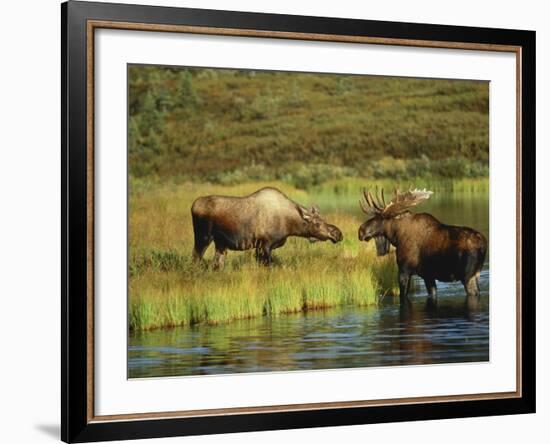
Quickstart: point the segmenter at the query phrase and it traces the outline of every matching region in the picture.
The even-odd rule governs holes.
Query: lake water
[[[481,301],[479,309],[474,312],[466,310],[464,289],[460,283],[438,283],[439,304],[435,308],[427,306],[423,282],[416,278],[411,298],[413,303],[411,311],[403,312],[396,298],[385,298],[379,307],[344,307],[276,317],[245,320],[217,326],[199,326],[132,333],[129,337],[128,360],[128,377],[133,378],[301,370],[489,361],[489,268],[487,259],[480,279]],[[489,237],[488,197],[486,193],[454,193],[444,198],[435,196],[423,206],[423,211],[429,212],[446,223],[471,226]]]

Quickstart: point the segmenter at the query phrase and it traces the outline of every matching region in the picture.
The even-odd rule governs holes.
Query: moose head
[[[410,189],[402,193],[396,188],[395,194],[390,202],[386,203],[383,188],[379,196],[376,189],[374,196],[365,189],[363,193],[364,200],[359,201],[362,211],[370,217],[360,226],[358,233],[359,240],[367,242],[374,238],[376,245],[377,255],[380,256],[386,255],[389,251],[390,245],[390,240],[388,237],[387,222],[393,219],[401,218],[409,214],[409,210],[425,200],[429,199],[433,192],[428,190]]]
[[[298,205],[298,209],[302,218],[305,223],[305,229],[311,243],[319,240],[323,241],[330,240],[334,243],[340,242],[343,238],[343,234],[335,225],[329,224],[320,216],[320,212],[317,206],[313,205],[310,210],[308,210]]]

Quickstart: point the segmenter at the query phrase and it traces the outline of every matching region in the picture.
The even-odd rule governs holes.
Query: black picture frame
[[[61,5],[62,139],[62,215],[62,311],[61,336],[62,342],[61,437],[64,442],[82,442],[300,428],[497,415],[535,413],[535,32],[528,31],[343,19],[161,7],[70,1]],[[87,24],[91,19],[132,23],[143,23],[340,36],[351,36],[418,41],[457,42],[491,45],[511,45],[521,48],[521,159],[521,293],[526,296],[521,299],[521,396],[509,398],[384,405],[259,413],[110,421],[94,421],[89,414],[89,376],[91,371],[88,356],[90,314],[87,299],[89,280],[88,264],[89,256],[87,227],[89,218],[87,173],[89,165],[87,158],[88,135],[87,130]]]

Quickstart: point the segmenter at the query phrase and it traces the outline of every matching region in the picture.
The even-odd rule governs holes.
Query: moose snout
[[[337,227],[333,226],[329,229],[331,239],[334,244],[343,240],[343,235],[342,233]]]
[[[366,240],[366,231],[364,227],[362,226],[361,225],[358,231],[358,237],[359,241],[362,241]]]

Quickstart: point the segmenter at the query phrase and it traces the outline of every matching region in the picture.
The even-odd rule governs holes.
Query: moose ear
[[[304,208],[298,205],[297,207],[299,212],[301,216],[305,221],[309,221],[312,219],[312,215],[308,213],[307,209]]]
[[[316,215],[320,214],[319,208],[315,205],[312,205],[311,210],[310,209],[311,214]]]

